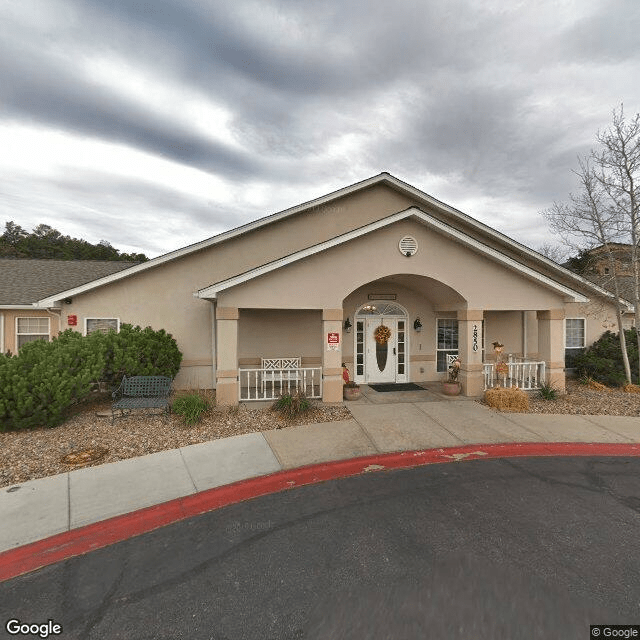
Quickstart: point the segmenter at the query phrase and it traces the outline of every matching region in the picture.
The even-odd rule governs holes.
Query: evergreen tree
[[[121,253],[105,240],[101,240],[98,244],[94,245],[85,240],[64,236],[57,230],[46,224],[40,224],[29,233],[12,221],[7,221],[5,225],[5,231],[0,237],[0,257],[43,259],[74,260],[98,260],[148,262],[148,257],[141,253]]]

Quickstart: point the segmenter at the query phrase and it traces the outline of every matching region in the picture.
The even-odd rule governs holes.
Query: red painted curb
[[[83,554],[187,518],[256,497],[314,483],[371,472],[466,460],[511,457],[570,456],[640,456],[640,444],[558,443],[510,443],[506,444],[476,444],[457,447],[379,454],[352,459],[328,462],[262,476],[211,489],[92,524],[0,553],[0,582],[71,557]]]

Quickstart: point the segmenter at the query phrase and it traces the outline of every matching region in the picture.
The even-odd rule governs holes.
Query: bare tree
[[[613,110],[612,125],[606,130],[597,134],[597,140],[600,145],[600,149],[592,151],[591,158],[596,169],[595,176],[597,181],[607,198],[607,205],[618,217],[618,229],[621,233],[624,241],[630,245],[630,258],[633,281],[632,293],[635,310],[635,320],[634,324],[637,340],[640,347],[640,113],[629,120],[625,119],[623,104],[619,110]],[[638,365],[640,375],[640,354]]]
[[[568,258],[566,249],[561,246],[546,242],[536,248],[535,250],[542,255],[558,264],[562,264]]]
[[[612,207],[605,189],[598,176],[590,158],[578,158],[579,169],[574,172],[578,178],[580,186],[579,194],[569,194],[569,203],[554,203],[552,207],[542,212],[549,223],[551,228],[571,250],[579,252],[597,247],[603,247],[609,264],[609,269],[612,280],[617,322],[620,336],[622,358],[627,382],[631,384],[631,373],[623,325],[623,313],[626,308],[620,296],[620,292],[617,262],[614,256],[613,249],[625,235],[622,212],[617,207]]]

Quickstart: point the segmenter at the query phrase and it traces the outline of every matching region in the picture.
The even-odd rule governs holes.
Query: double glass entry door
[[[405,382],[407,378],[406,373],[406,320],[397,318],[381,317],[358,319],[356,329],[356,374],[360,381],[367,383],[386,383]],[[376,330],[382,325],[387,328],[390,334],[387,340],[383,342],[376,339]]]

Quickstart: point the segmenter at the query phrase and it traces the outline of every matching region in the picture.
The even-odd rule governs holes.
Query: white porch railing
[[[250,401],[274,400],[283,394],[294,394],[301,391],[309,398],[322,399],[322,367],[317,367],[304,368],[268,369],[263,368],[239,369],[239,401]]]
[[[514,361],[506,363],[509,373],[501,374],[496,373],[496,363],[484,363],[484,390],[498,386],[509,387],[517,387],[524,390],[538,389],[541,385],[545,383],[545,362],[523,361],[517,362]]]

